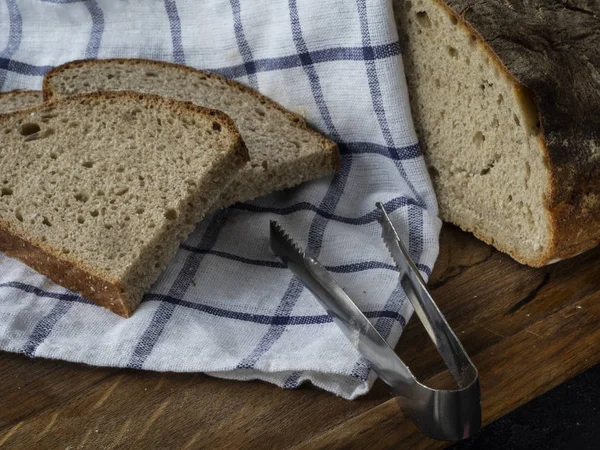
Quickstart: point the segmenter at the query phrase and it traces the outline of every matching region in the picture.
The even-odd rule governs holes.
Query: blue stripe
[[[92,27],[90,36],[85,53],[85,58],[89,59],[93,59],[97,58],[104,29],[104,15],[102,9],[100,8],[95,0],[85,1],[85,5],[89,12],[92,20]]]
[[[253,368],[258,360],[270,349],[283,333],[288,323],[277,323],[271,325],[254,350],[245,358],[239,363],[238,368],[245,369]],[[325,211],[334,210],[344,189],[351,166],[351,160],[343,160],[341,165],[340,172],[333,180],[318,209]],[[303,290],[303,286],[296,277],[293,277],[281,301],[276,310],[275,316],[290,317],[294,307]],[[306,252],[315,258],[319,255],[324,235],[325,230],[328,220],[324,217],[320,215],[316,215],[311,224]]]
[[[424,233],[423,226],[424,223],[423,210],[419,207],[408,205],[408,212],[409,234],[408,241],[408,250],[410,258],[421,271],[423,265],[418,262],[423,252],[423,237]],[[397,285],[384,306],[383,310],[401,311],[404,304],[408,299],[402,288],[401,283],[399,278]],[[400,320],[394,319],[387,317],[378,317],[374,325],[383,338],[388,338],[395,323],[398,322],[403,329],[406,325],[406,319],[399,315]],[[370,369],[372,368],[367,360],[361,357],[351,372],[352,376],[367,382]],[[431,276],[431,271],[427,271],[427,275]]]
[[[280,269],[284,269],[287,267],[282,263],[275,261],[257,260],[244,257],[226,252],[209,249],[197,248],[183,244],[179,247],[186,251],[192,252],[200,254],[217,256],[226,259],[240,262],[245,264]],[[380,269],[398,271],[395,265],[377,261],[362,261],[360,262],[331,266],[324,266],[329,272],[338,273],[354,273],[363,271]],[[429,274],[430,269],[423,264],[421,270]]]
[[[419,263],[423,250],[423,237],[424,233],[423,226],[423,212],[421,208],[409,204],[408,211],[409,234],[408,239],[408,250],[411,260],[419,267]],[[384,306],[384,310],[400,311],[405,303],[408,299],[403,291],[399,280],[397,286]],[[386,318],[380,318],[375,325],[380,334],[385,338],[389,336],[394,322]],[[399,321],[402,327],[406,326],[406,321]]]
[[[328,133],[335,138],[340,139],[330,116],[322,94],[319,78],[313,65],[304,40],[299,22],[298,13],[295,0],[289,0],[289,4],[292,34],[295,45],[301,57],[303,67],[308,77],[315,102],[326,125]],[[342,195],[351,169],[352,159],[343,157],[339,173],[333,179],[322,201],[317,209],[332,215]],[[258,360],[268,351],[284,332],[286,325],[271,325],[254,350],[238,364],[238,368],[253,368]],[[328,220],[324,215],[316,214],[310,226],[306,251],[311,256],[318,258]],[[290,316],[295,305],[303,290],[303,286],[294,276],[276,310],[277,315]]]
[[[366,69],[369,88],[375,113],[386,144],[391,149],[395,148],[394,140],[387,121],[375,61],[371,56],[369,50],[371,43],[370,34],[368,24],[367,8],[365,0],[357,0],[357,5],[359,16],[363,47],[365,52],[364,58]],[[420,206],[424,207],[426,206],[407,174],[399,158],[393,158],[397,163],[397,169],[408,185]]]
[[[256,260],[225,252],[209,249],[202,249],[183,244],[179,247],[186,251],[217,256],[222,258],[239,262],[250,265],[281,269],[287,268],[283,263],[276,261]],[[363,261],[359,262],[332,266],[324,266],[328,271],[334,273],[355,273],[370,270],[382,269],[385,270],[398,271],[395,265],[377,261]],[[431,270],[427,265],[416,263],[417,267],[421,272],[426,273],[429,277],[431,274]]]
[[[281,318],[284,322],[275,321],[271,321],[269,329],[263,336],[254,350],[237,365],[237,369],[253,369],[256,363],[273,345],[283,333],[291,316],[291,312],[303,290],[303,286],[297,278],[293,277],[284,295],[282,300],[277,307],[274,318]]]
[[[53,67],[51,66],[37,66],[13,60],[4,57],[0,57],[0,77],[2,77],[3,71],[11,72],[20,74],[24,75],[37,76],[42,76]]]
[[[141,369],[145,361],[149,357],[162,333],[166,325],[169,321],[178,303],[162,301],[156,310],[152,318],[150,323],[139,340],[126,366],[129,368]]]
[[[272,316],[259,314],[253,314],[233,311],[202,304],[190,302],[172,296],[150,293],[145,295],[144,302],[151,301],[155,301],[167,303],[173,306],[182,306],[203,313],[223,318],[255,323],[263,325],[293,326],[317,325],[332,322],[331,318],[327,314],[317,315],[307,315],[301,316],[279,315]],[[96,306],[97,305],[75,294],[58,294],[45,291],[33,286],[18,282],[9,282],[0,284],[0,288],[11,288],[20,290],[34,295],[41,298],[57,298],[72,303],[81,303]],[[383,317],[391,318],[402,322],[403,318],[396,312],[391,310],[378,310],[376,311],[368,311],[364,313],[368,318],[373,319]]]
[[[268,213],[280,215],[287,215],[302,211],[313,211],[319,216],[331,220],[347,224],[356,225],[366,225],[377,221],[380,216],[380,211],[376,209],[362,216],[353,218],[341,216],[331,213],[331,209],[327,208],[319,207],[307,202],[301,202],[285,207],[271,207],[263,206],[247,203],[236,203],[229,208],[258,213]],[[404,197],[398,197],[384,203],[386,211],[390,213],[408,205],[416,205],[415,199]]]
[[[87,46],[85,52],[85,59],[92,59],[97,58],[104,29],[104,13],[95,0],[41,0],[44,2],[58,4],[84,3],[90,14],[92,22],[92,26]],[[35,76],[43,76],[47,71],[51,69],[51,66],[35,66],[28,64],[19,62],[15,62],[18,67],[12,67],[13,71],[21,74]]]
[[[205,254],[216,256],[250,265],[281,269],[286,268],[283,264],[277,261],[272,261],[260,260],[252,259],[237,255],[226,252],[209,249],[198,248],[184,244],[180,244],[180,248],[186,251],[202,254],[207,255]]]
[[[234,29],[237,44],[244,63],[243,65],[244,75],[247,75],[249,84],[253,89],[258,89],[258,80],[256,74],[257,70],[256,69],[252,51],[245,37],[241,16],[241,9],[239,0],[230,0],[233,15]]]
[[[386,143],[390,147],[394,147],[394,140],[390,131],[385,114],[385,110],[383,104],[383,100],[374,59],[369,53],[369,49],[371,45],[370,34],[368,28],[368,21],[365,0],[358,0],[358,6],[361,30],[363,48],[365,53],[364,58],[367,74],[369,88],[371,95],[373,107]]]
[[[354,142],[350,143],[338,143],[341,155],[375,154],[380,155],[396,161],[418,158],[422,156],[419,146],[415,144],[404,147],[392,147],[366,142]]]
[[[158,301],[184,307],[215,316],[223,318],[255,323],[272,326],[275,329],[268,330],[277,332],[279,327],[292,326],[318,325],[332,322],[331,317],[326,314],[316,315],[293,316],[285,312],[271,316],[267,315],[232,311],[207,305],[185,301],[175,297],[156,294],[146,294],[144,301]],[[394,319],[404,324],[404,318],[398,312],[390,310],[364,311],[365,316],[370,319],[375,319],[383,317]],[[289,290],[302,290],[302,287],[298,281],[291,281]]]
[[[399,171],[415,195],[419,207],[415,207],[415,201],[408,204],[409,241],[408,246],[409,255],[413,261],[418,264],[423,250],[423,211],[424,203],[406,173],[399,158],[391,158],[395,160]],[[394,140],[387,121],[376,68],[374,60],[365,55],[365,60],[368,82],[374,109],[384,138],[389,149],[395,147]],[[370,34],[368,26],[368,18],[365,0],[356,0],[359,14],[363,47],[367,48],[370,44]],[[407,298],[398,279],[398,284],[388,299],[384,308],[400,311]],[[361,357],[351,372],[354,377],[367,381],[370,369],[370,364],[366,359]],[[387,339],[395,322],[385,318],[379,318],[374,325],[381,335]],[[403,328],[406,324],[404,317],[400,323]]]
[[[388,44],[384,44],[366,49],[362,47],[340,47],[316,50],[310,53],[313,64],[325,63],[335,61],[362,61],[365,54],[373,55],[374,59],[382,59],[400,55],[400,46],[398,42]],[[283,70],[299,67],[303,64],[298,54],[280,57],[259,59],[249,63],[226,67],[210,69],[206,69],[232,79],[242,77],[250,74],[249,70],[254,66],[255,73]],[[13,60],[9,71],[20,74],[34,76],[43,76],[53,66],[38,66]],[[8,59],[0,57],[0,68],[8,69]],[[84,0],[72,0],[80,2]]]
[[[38,322],[32,332],[28,341],[24,346],[21,352],[30,357],[34,356],[37,349],[42,342],[50,335],[56,324],[70,309],[73,305],[73,303],[59,300],[49,313]]]
[[[277,261],[272,261],[252,259],[226,252],[209,249],[204,249],[191,246],[181,243],[180,248],[186,251],[217,256],[226,259],[250,265],[260,266],[279,269],[284,269],[287,267],[284,264]],[[346,264],[324,266],[329,272],[338,273],[354,273],[363,271],[380,269],[398,271],[395,265],[382,262],[369,260]],[[417,268],[422,272],[430,276],[432,271],[428,266],[424,264],[416,263]]]
[[[6,3],[9,15],[9,30],[7,46],[5,48],[0,54],[0,58],[7,60],[6,69],[0,70],[0,90],[2,89],[6,80],[7,72],[12,70],[12,63],[10,59],[20,46],[22,35],[22,18],[17,4],[15,0],[6,0]]]
[[[422,254],[423,248],[423,209],[409,204],[408,217],[409,226],[408,249],[409,255],[412,261],[416,263],[418,268],[421,264],[418,263]],[[408,299],[403,290],[399,279],[397,285],[384,306],[384,310],[401,311],[404,304]],[[393,320],[387,317],[378,317],[374,325],[383,338],[388,338],[395,323],[398,322],[403,329],[406,325],[406,320],[400,315],[401,320]],[[366,359],[361,357],[353,369],[351,375],[364,381],[367,381],[369,373],[372,367]]]
[[[424,235],[423,224],[424,221],[422,209],[413,205],[409,205],[408,208],[409,236],[409,256],[415,263],[419,261],[423,251],[423,239]]]
[[[163,302],[156,311],[149,325],[140,339],[127,365],[130,368],[142,368],[145,361],[151,353],[173,313],[177,302]],[[169,290],[167,297],[172,298],[181,298],[185,295],[195,276],[204,258],[204,254],[190,252],[183,265],[181,270]],[[202,237],[200,245],[201,248],[209,248],[214,245],[227,218],[227,210],[221,210],[216,213],[206,231]]]
[[[405,303],[408,299],[403,291],[400,283],[398,282],[384,307],[384,310],[395,311],[400,311]],[[399,323],[403,329],[407,323],[405,318],[398,313],[399,320],[392,319],[391,317],[382,316],[378,317],[375,326],[379,333],[385,338],[389,337],[393,325],[396,320]]]
[[[296,54],[280,57],[258,59],[253,61],[247,61],[243,64],[232,66],[213,69],[213,71],[229,78],[238,78],[255,73],[285,70],[295,68],[302,66],[302,61],[310,58],[313,64],[318,64],[336,61],[362,61],[366,54],[370,55],[375,59],[383,59],[400,55],[401,53],[399,41],[391,43],[373,46],[366,50],[362,47],[337,47],[318,50],[313,51],[308,54],[304,54],[300,55]]]
[[[283,385],[283,388],[288,389],[293,389],[298,387],[299,386],[298,381],[302,373],[301,371],[295,371],[286,379]]]
[[[389,318],[380,316],[376,318],[372,318],[365,314],[370,319],[374,319],[373,325],[376,328],[383,338],[387,340],[393,324],[397,321],[403,329],[406,325],[406,319],[397,312],[397,319],[391,321]],[[351,376],[364,382],[368,382],[369,373],[373,368],[370,362],[365,357],[361,356],[354,366],[350,373]],[[395,311],[399,311],[406,298],[399,281],[398,282],[392,293],[386,302],[386,306],[393,308],[396,308]]]
[[[182,41],[181,24],[177,9],[176,0],[164,0],[164,5],[169,21],[172,41],[173,55],[173,61],[180,64],[185,64],[185,56]]]
[[[297,9],[296,0],[289,0],[289,6],[293,40],[302,66],[308,77],[313,97],[329,133],[334,140],[340,141],[341,139],[334,125],[331,117],[321,89],[319,77],[314,66],[311,53],[309,53],[308,48],[303,37]]]
[[[75,294],[69,293],[57,293],[45,291],[38,288],[34,286],[19,282],[14,281],[10,282],[0,283],[0,288],[14,288],[34,295],[40,297],[49,298],[68,301],[73,302],[86,303],[84,304],[96,305],[80,296]]]

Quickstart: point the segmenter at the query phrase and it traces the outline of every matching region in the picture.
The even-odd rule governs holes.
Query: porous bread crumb
[[[133,90],[191,102],[197,105],[222,110],[234,120],[248,148],[251,161],[232,182],[230,187],[214,206],[223,207],[239,201],[245,201],[281,189],[292,187],[305,181],[332,174],[338,169],[339,157],[336,145],[319,134],[307,128],[303,119],[291,113],[272,101],[247,87],[214,74],[174,64],[146,60],[126,59],[75,61],[56,68],[48,73],[44,81],[44,93],[50,98],[100,90]]]
[[[71,264],[73,271],[84,270],[87,280],[75,280],[67,287],[77,290],[83,289],[88,299],[97,301],[124,315],[129,315],[176,252],[179,242],[185,238],[248,158],[240,137],[230,119],[221,113],[158,97],[127,92],[76,96],[0,117],[0,232],[0,250],[9,250],[26,261],[29,255],[41,249],[45,252],[48,267],[57,265],[56,260]],[[68,275],[47,269],[45,273],[64,285]],[[44,274],[43,258],[32,262]],[[116,293],[106,297],[112,288]]]
[[[41,91],[19,90],[0,93],[0,114],[4,114],[38,105],[43,102],[43,96]]]

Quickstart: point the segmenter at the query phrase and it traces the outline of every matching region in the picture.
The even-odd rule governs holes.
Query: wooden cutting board
[[[125,448],[129,449],[248,448],[314,449],[319,448],[439,448],[448,444],[425,439],[406,418],[379,381],[367,396],[350,402],[308,386],[288,392],[263,382],[234,382],[197,375],[168,374],[106,368],[97,368],[0,352],[0,448],[35,449]],[[522,266],[452,226],[445,226],[442,233],[440,256],[430,282],[434,297],[479,369],[482,389],[484,422],[489,423],[600,361],[600,248],[549,267],[534,269]],[[436,387],[450,386],[447,372],[417,319],[411,321],[396,349],[415,373]]]

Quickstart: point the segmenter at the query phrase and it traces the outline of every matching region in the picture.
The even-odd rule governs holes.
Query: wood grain
[[[199,375],[160,373],[93,367],[25,357],[21,355],[0,353],[0,447],[15,449],[72,448],[170,448],[295,448],[441,448],[447,444],[425,439],[407,419],[379,381],[369,394],[355,401],[349,402],[308,386],[293,391],[280,389],[262,382],[232,382]],[[453,227],[445,226],[442,233],[441,253],[430,282],[434,296],[480,371],[484,422],[490,422],[600,361],[600,248],[542,270],[524,267]],[[449,386],[449,378],[441,360],[417,320],[411,320],[396,349],[416,374],[436,387]]]

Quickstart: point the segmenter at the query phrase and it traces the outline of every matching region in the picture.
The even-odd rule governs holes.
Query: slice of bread
[[[234,120],[249,150],[251,163],[244,168],[214,207],[224,207],[239,201],[245,201],[277,190],[292,187],[305,181],[332,174],[339,169],[339,154],[336,144],[308,128],[304,120],[266,97],[243,85],[215,74],[180,65],[139,59],[78,60],[55,68],[45,76],[43,90],[46,98],[53,99],[78,93],[102,90],[133,90],[191,102],[197,105],[217,109],[225,112]]]
[[[249,159],[245,146],[231,119],[223,113],[155,96],[129,92],[106,92],[80,95],[47,103],[40,106],[0,116],[0,250],[19,259],[56,282],[125,317],[130,316],[148,289],[175,254],[179,243],[189,234],[230,180]]]
[[[41,91],[19,90],[14,90],[12,91],[0,93],[0,114],[4,114],[38,105],[42,103],[43,99],[43,95]]]
[[[600,4],[592,2],[581,8],[571,7],[563,2],[538,2],[447,0],[395,0],[394,5],[401,37],[412,111],[436,192],[442,218],[461,227],[525,264],[539,266],[572,256],[600,244],[600,35]]]

